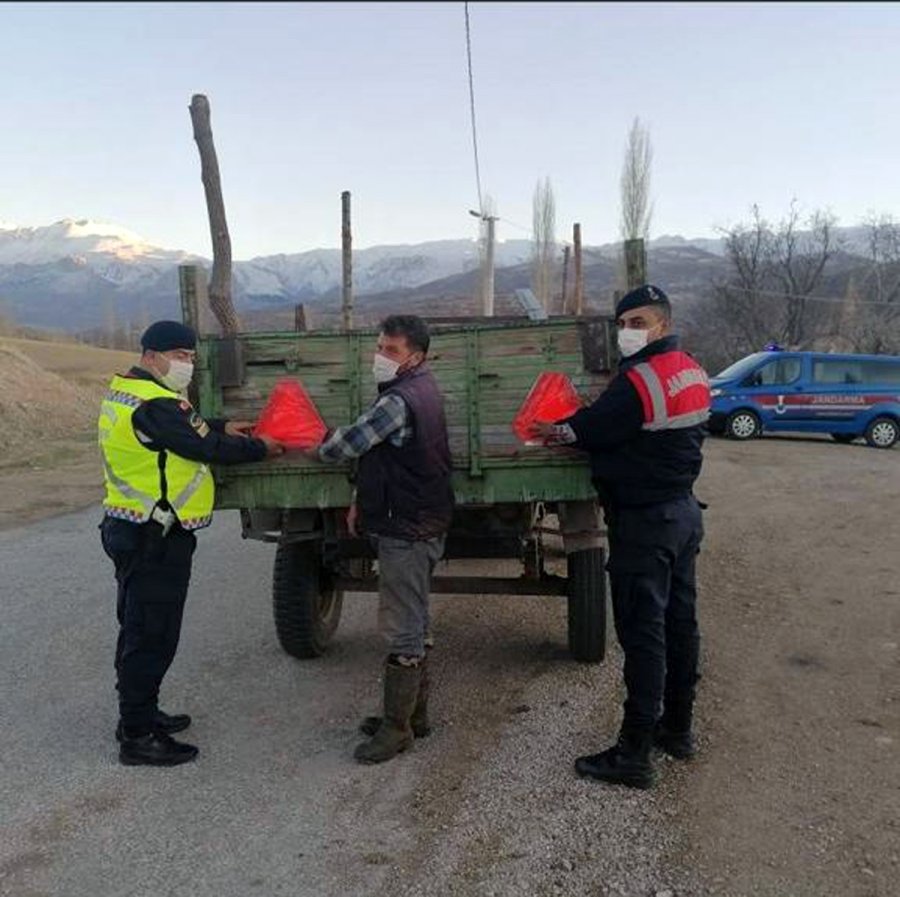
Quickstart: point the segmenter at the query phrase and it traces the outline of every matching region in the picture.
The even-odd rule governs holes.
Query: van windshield
[[[748,356],[734,363],[716,375],[713,379],[718,380],[730,380],[741,379],[752,370],[764,359],[772,353],[759,352]]]

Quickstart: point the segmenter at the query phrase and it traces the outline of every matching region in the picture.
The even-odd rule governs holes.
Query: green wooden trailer
[[[568,599],[568,648],[577,660],[595,662],[604,658],[606,638],[605,554],[599,513],[585,455],[574,450],[522,445],[510,424],[539,373],[556,370],[568,374],[584,399],[594,398],[609,381],[614,342],[611,317],[555,317],[537,323],[524,318],[428,319],[433,336],[428,360],[444,394],[453,463],[457,506],[445,558],[515,558],[523,564],[520,577],[434,576],[433,594],[559,595]],[[276,543],[273,584],[275,626],[280,643],[289,654],[301,658],[321,656],[337,630],[344,593],[377,591],[370,542],[349,535],[344,516],[351,499],[355,465],[324,465],[297,451],[260,463],[216,468],[217,508],[240,509],[244,537]],[[280,377],[299,378],[330,428],[352,422],[376,394],[370,366],[378,331],[373,328],[348,331],[242,333],[235,337],[200,337],[193,396],[204,416],[255,420]],[[544,537],[555,516],[566,557],[567,576],[552,575],[544,569]],[[199,270],[186,266],[181,270],[182,304],[187,322],[196,324]]]

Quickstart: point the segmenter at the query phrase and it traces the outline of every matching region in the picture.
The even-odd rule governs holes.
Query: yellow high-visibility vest
[[[158,398],[183,399],[180,395],[151,380],[123,377],[116,374],[101,405],[98,423],[99,443],[104,464],[106,494],[104,505],[107,515],[139,523],[147,523],[155,506],[162,497],[159,453],[149,449],[138,440],[132,425],[133,412],[146,401]],[[211,523],[214,501],[214,481],[208,465],[181,457],[171,452],[166,452],[165,469],[168,501],[184,529],[194,530],[207,526]]]

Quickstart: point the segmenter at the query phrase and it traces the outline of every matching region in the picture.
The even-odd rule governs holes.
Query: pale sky
[[[211,254],[205,205],[187,107],[194,92],[209,96],[235,258],[340,245],[340,192],[353,192],[355,247],[475,236],[478,222],[466,212],[477,205],[470,127],[463,3],[0,3],[0,220],[34,227],[66,217],[112,220],[165,247]],[[900,116],[897,112],[900,5],[893,3],[470,3],[477,116],[483,186],[497,202],[499,239],[528,238],[534,183],[549,175],[556,193],[558,237],[580,220],[586,244],[617,240],[619,178],[626,134],[635,115],[648,125],[654,150],[652,235],[714,236],[714,228],[745,219],[752,202],[777,219],[795,196],[804,209],[830,208],[845,226],[856,224],[870,210],[900,213]]]

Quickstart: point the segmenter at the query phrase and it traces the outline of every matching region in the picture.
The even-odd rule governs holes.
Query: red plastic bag
[[[281,379],[275,385],[254,429],[254,435],[268,435],[290,449],[308,449],[320,445],[327,432],[327,428],[316,407],[299,381],[291,379]]]
[[[535,439],[530,433],[530,427],[535,423],[553,423],[568,417],[582,407],[582,402],[568,376],[555,372],[544,372],[539,375],[513,421],[512,428],[519,439],[526,444],[531,445],[541,444],[540,440]]]

